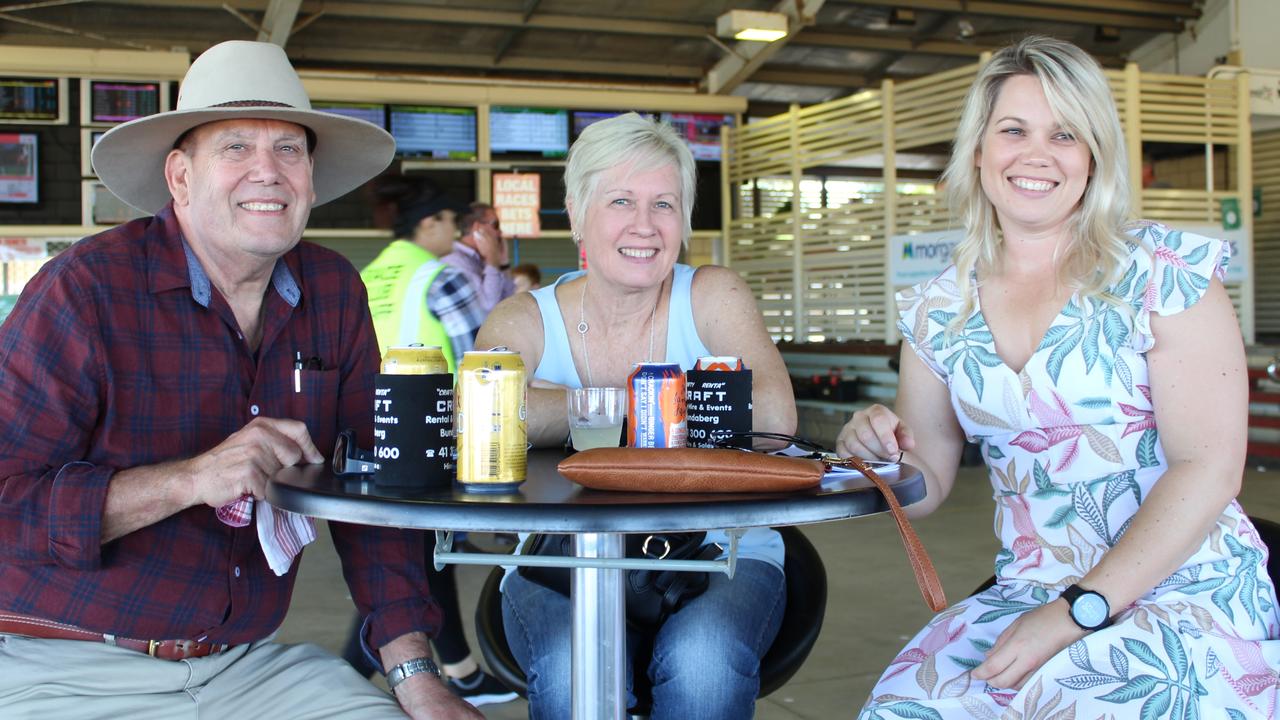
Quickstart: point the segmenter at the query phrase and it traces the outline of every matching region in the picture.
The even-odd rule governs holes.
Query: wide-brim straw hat
[[[352,191],[385,169],[394,157],[395,142],[387,131],[361,120],[313,110],[302,83],[281,47],[266,42],[228,41],[209,48],[192,63],[181,84],[176,109],[122,123],[101,137],[92,150],[92,165],[108,189],[127,204],[153,215],[169,201],[170,195],[164,175],[165,159],[183,133],[201,124],[229,119],[265,119],[286,121],[307,127],[315,134],[313,184],[317,206]]]

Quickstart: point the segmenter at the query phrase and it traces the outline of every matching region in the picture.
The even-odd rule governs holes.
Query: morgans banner
[[[889,279],[892,286],[910,286],[933,278],[950,265],[952,252],[962,236],[962,232],[958,230],[949,230],[906,235],[897,235],[890,238],[890,248]]]

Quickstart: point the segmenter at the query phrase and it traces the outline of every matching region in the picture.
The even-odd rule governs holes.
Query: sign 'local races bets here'
[[[493,178],[493,205],[505,235],[522,238],[540,237],[540,176],[536,174],[508,173],[494,173]]]

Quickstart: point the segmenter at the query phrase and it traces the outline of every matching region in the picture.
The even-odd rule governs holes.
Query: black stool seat
[[[777,528],[782,536],[785,548],[786,607],[778,634],[761,662],[759,697],[763,697],[783,686],[800,668],[819,636],[824,617],[827,595],[827,581],[825,567],[816,549],[798,528],[792,527]],[[526,678],[507,645],[503,622],[499,586],[504,572],[502,567],[495,567],[485,581],[478,600],[475,618],[478,644],[492,674],[522,696],[527,696]],[[652,700],[643,696],[646,683],[636,683],[638,707],[632,710],[644,712]],[[647,663],[636,662],[636,668],[645,667]]]

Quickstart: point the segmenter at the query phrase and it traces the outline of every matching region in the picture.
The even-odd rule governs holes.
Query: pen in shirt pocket
[[[294,368],[294,389],[295,393],[302,393],[302,384],[301,379],[303,370],[321,370],[323,366],[319,358],[315,356],[311,356],[304,358],[301,351],[295,351]]]

